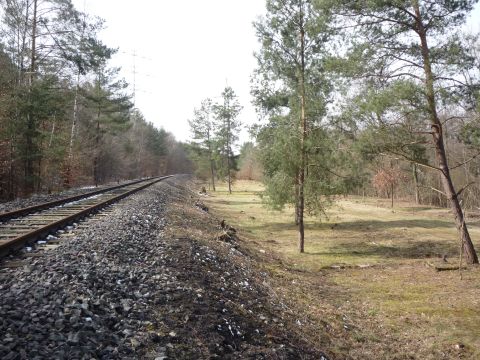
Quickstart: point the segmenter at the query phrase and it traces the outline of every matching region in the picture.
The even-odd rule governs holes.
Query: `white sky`
[[[187,140],[190,136],[189,128],[187,120],[192,116],[194,107],[199,107],[202,99],[209,97],[216,101],[227,83],[234,89],[244,107],[239,119],[245,124],[252,124],[256,118],[255,110],[251,104],[250,89],[250,77],[256,65],[253,53],[258,47],[252,23],[264,10],[264,0],[116,0],[74,0],[75,7],[82,12],[85,6],[86,13],[98,16],[106,20],[106,28],[100,36],[107,46],[119,48],[119,54],[115,55],[111,65],[122,67],[121,75],[126,79],[133,92],[133,51],[137,56],[135,61],[136,73],[136,106],[148,120],[174,134],[177,140]],[[245,141],[248,132],[243,131],[241,138]]]
[[[136,75],[136,106],[148,120],[174,134],[177,139],[183,141],[189,139],[190,134],[187,120],[192,116],[193,108],[199,106],[202,99],[210,97],[217,101],[226,84],[232,86],[244,108],[239,119],[248,126],[256,121],[256,112],[251,104],[250,87],[250,77],[256,65],[253,53],[259,47],[252,24],[256,18],[264,13],[265,0],[77,0],[73,0],[78,10],[84,10],[84,5],[87,13],[98,16],[106,20],[106,28],[100,36],[109,47],[119,47],[119,52],[112,61],[112,65],[122,67],[121,75],[128,81],[133,92],[133,51],[137,55],[135,59]],[[480,5],[478,3],[466,28],[480,30]],[[247,140],[247,132],[243,131],[241,141]]]

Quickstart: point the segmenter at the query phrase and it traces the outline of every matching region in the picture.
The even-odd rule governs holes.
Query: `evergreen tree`
[[[126,162],[121,176],[130,178],[154,176],[162,174],[165,157],[168,155],[168,146],[167,139],[169,135],[164,129],[158,129],[151,123],[147,121],[138,109],[134,109],[130,114],[130,126],[127,131],[120,133],[122,148],[121,152]]]
[[[126,93],[126,82],[116,80],[117,71],[109,69],[108,62],[114,51],[98,41],[98,32],[103,26],[103,21],[77,11],[70,0],[0,0],[0,123],[0,198],[7,199],[27,195],[34,191],[57,191],[75,184],[91,184],[92,174],[95,182],[130,177],[156,175],[165,170],[169,155],[167,145],[175,143],[163,129],[157,129],[140,115],[131,114],[129,97]],[[182,155],[183,147],[179,147],[178,156]],[[131,172],[128,164],[133,163]]]
[[[15,179],[14,173],[15,161],[15,122],[11,120],[11,110],[14,109],[16,69],[14,64],[4,51],[0,43],[0,135],[0,199],[9,199],[14,197],[18,183]]]
[[[268,124],[260,128],[257,133],[260,155],[265,171],[264,180],[266,184],[265,199],[272,207],[281,208],[288,203],[295,206],[296,223],[298,224],[298,250],[304,253],[304,213],[323,213],[329,196],[343,191],[352,177],[338,167],[345,163],[345,154],[340,151],[335,152],[343,139],[339,138],[334,143],[332,129],[326,117],[331,85],[326,70],[328,31],[328,13],[314,7],[311,0],[268,0],[266,17],[255,24],[257,35],[262,45],[261,49],[257,56],[256,84],[252,91],[256,99],[256,104],[268,119]]]
[[[96,19],[92,20],[88,18],[86,14],[81,14],[82,20],[76,22],[77,27],[76,31],[68,32],[69,36],[58,42],[62,49],[63,57],[74,73],[74,94],[68,154],[65,164],[64,177],[64,186],[70,187],[72,180],[72,173],[71,169],[74,157],[74,143],[79,112],[81,77],[102,67],[115,51],[109,48],[99,41],[97,37],[97,32],[103,27],[103,22]]]
[[[124,92],[127,85],[123,80],[116,80],[118,69],[106,69],[106,66],[102,66],[98,70],[96,80],[89,88],[85,89],[85,97],[89,103],[88,107],[92,109],[93,117],[90,129],[93,135],[93,175],[94,183],[97,187],[101,180],[99,172],[100,162],[102,154],[102,141],[105,133],[114,133],[125,130],[130,126],[129,121],[130,110],[132,106],[129,95]]]
[[[227,86],[222,93],[223,103],[213,105],[213,111],[215,115],[215,138],[220,158],[220,169],[221,175],[225,176],[227,180],[229,193],[232,193],[232,171],[236,170],[233,148],[237,140],[241,124],[238,119],[238,116],[242,108],[235,93],[232,88]]]
[[[352,0],[341,2],[334,2],[333,9],[338,15],[335,23],[337,27],[354,28],[355,32],[350,34],[348,56],[349,62],[343,63],[342,67],[350,71],[355,78],[363,77],[376,85],[380,83],[381,87],[375,93],[381,91],[390,93],[393,99],[406,88],[417,89],[418,96],[408,98],[408,106],[413,112],[409,115],[416,117],[410,143],[416,143],[418,134],[428,135],[435,155],[435,164],[421,163],[429,168],[438,171],[443,188],[442,192],[449,201],[460,237],[465,257],[469,263],[478,263],[478,258],[474,249],[465,221],[459,198],[464,188],[457,191],[452,181],[451,170],[457,166],[449,166],[445,145],[444,128],[445,121],[454,121],[458,116],[442,121],[440,114],[445,106],[455,107],[460,112],[460,106],[468,107],[473,105],[464,102],[472,96],[465,96],[472,92],[473,87],[460,80],[463,73],[473,66],[473,59],[462,45],[458,32],[452,32],[461,25],[477,0],[458,1],[406,0],[396,1],[388,0],[360,1]],[[397,118],[391,108],[385,107],[382,114],[375,114],[383,125],[392,126],[392,134],[397,135],[397,124],[405,118]],[[410,158],[397,149],[397,153],[409,160],[420,163],[417,159]],[[325,5],[326,1],[317,1],[320,7]],[[398,103],[394,101],[392,105],[397,107]]]
[[[50,146],[52,142],[48,142],[49,146],[40,146],[42,133],[46,131],[43,127],[51,129],[50,134],[54,135],[55,129],[61,128],[66,120],[66,111],[53,111],[48,124],[44,118],[37,118],[44,111],[31,106],[35,104],[45,106],[32,96],[37,96],[41,99],[50,97],[53,89],[63,89],[64,98],[72,101],[69,87],[72,76],[75,72],[84,73],[96,66],[99,60],[109,56],[110,51],[97,40],[96,34],[101,27],[101,21],[91,19],[77,11],[70,0],[1,0],[3,20],[0,26],[0,32],[6,52],[16,68],[15,93],[18,98],[13,103],[16,108],[10,112],[17,124],[24,124],[24,127],[17,127],[17,131],[24,131],[16,137],[22,144],[13,148],[23,151],[19,156],[23,173],[25,193],[29,193],[40,186],[40,182],[42,167],[39,159],[45,159],[51,164],[58,164],[57,152]],[[44,89],[47,93],[39,94],[38,89]],[[41,84],[51,84],[48,88]],[[76,103],[77,88],[74,102]],[[43,154],[44,149],[49,154]],[[31,105],[25,107],[26,102]],[[35,82],[40,82],[38,87]]]
[[[215,163],[215,144],[212,111],[212,100],[207,98],[208,99],[203,100],[199,109],[194,109],[194,116],[189,122],[190,127],[193,137],[193,145],[192,152],[196,155],[197,161],[197,165],[204,163],[208,164],[213,192],[215,189],[215,178],[216,174]]]

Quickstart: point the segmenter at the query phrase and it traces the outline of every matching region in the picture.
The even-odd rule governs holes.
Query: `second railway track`
[[[17,250],[66,226],[83,218],[88,215],[96,212],[104,207],[169,177],[170,176],[141,180],[65,199],[59,201],[42,204],[36,206],[0,214],[0,257],[3,257]]]

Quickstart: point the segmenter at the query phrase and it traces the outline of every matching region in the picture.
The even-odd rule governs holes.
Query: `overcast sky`
[[[106,27],[100,36],[108,46],[120,48],[111,65],[122,66],[122,75],[130,84],[133,93],[133,71],[135,62],[136,76],[136,106],[148,120],[174,134],[177,139],[185,142],[190,136],[187,120],[192,116],[193,108],[199,106],[202,99],[209,97],[216,101],[227,83],[233,88],[244,108],[240,116],[243,124],[253,124],[256,120],[256,114],[251,104],[250,89],[250,77],[256,64],[253,54],[259,47],[252,24],[256,18],[264,13],[265,0],[74,0],[77,9],[104,18]],[[478,29],[480,24],[480,7],[478,4],[469,22],[469,27]],[[246,141],[247,136],[245,130],[241,138]]]
[[[84,5],[87,13],[99,16],[105,20],[106,28],[100,36],[109,47],[119,47],[119,54],[115,55],[112,65],[122,66],[122,75],[130,84],[133,92],[133,72],[135,51],[136,85],[136,106],[148,120],[174,134],[178,140],[187,140],[190,135],[187,121],[192,115],[194,107],[198,107],[202,99],[208,97],[218,101],[221,93],[227,83],[233,88],[244,108],[240,116],[243,123],[250,124],[255,121],[256,115],[251,103],[250,92],[250,76],[256,64],[253,53],[258,47],[252,23],[264,10],[264,0],[161,0],[157,1],[147,0],[128,1],[124,0],[74,0],[77,9],[83,11]],[[241,138],[246,139],[246,131]]]

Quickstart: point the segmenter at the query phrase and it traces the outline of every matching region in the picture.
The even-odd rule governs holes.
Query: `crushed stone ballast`
[[[46,236],[78,220],[130,195],[171,176],[164,176],[139,180],[92,192],[34,206],[0,214],[0,257],[7,255],[38,239]]]

